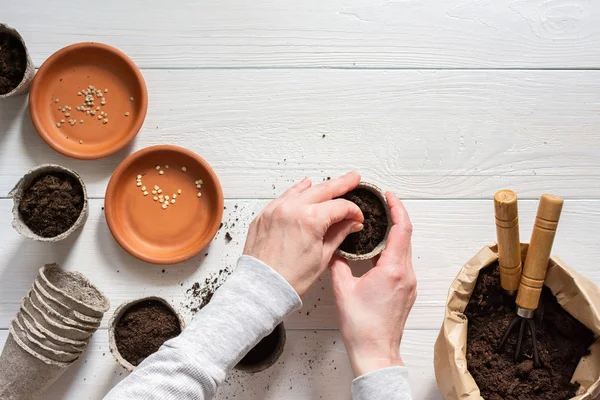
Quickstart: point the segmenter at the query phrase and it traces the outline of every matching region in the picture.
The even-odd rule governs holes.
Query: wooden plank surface
[[[24,2],[2,8],[2,20],[18,28],[24,35],[37,65],[62,46],[81,41],[101,41],[123,49],[143,68],[252,67],[424,68],[596,68],[600,66],[600,25],[600,2],[589,0],[521,0],[507,1],[485,0],[424,0],[420,1],[322,0],[291,1],[269,0],[219,0],[164,2],[141,0],[108,0],[101,2],[77,2],[57,0],[50,2]]]
[[[600,197],[600,71],[447,71],[253,70],[145,70],[150,96],[148,116],[142,130],[131,146],[111,157],[90,162],[67,159],[50,149],[39,137],[30,121],[24,97],[3,102],[0,112],[0,193],[3,197],[30,167],[46,162],[61,163],[82,173],[91,197],[102,198],[110,173],[129,152],[151,145],[169,143],[187,147],[204,157],[219,175],[227,198],[272,198],[293,182],[307,176],[320,180],[357,168],[367,180],[399,193],[405,198],[491,198],[500,187],[512,187],[523,197],[533,198],[550,189],[566,197]]]
[[[284,352],[278,362],[270,369],[254,375],[233,371],[219,390],[216,400],[236,399],[251,400],[298,400],[311,399],[350,400],[350,389],[353,376],[339,332],[323,330],[292,330],[287,332],[287,339]],[[44,400],[61,400],[66,399],[89,400],[100,400],[115,385],[127,376],[127,372],[114,361],[108,349],[108,335],[106,329],[100,329],[93,336],[89,346],[82,358],[69,368],[44,396]],[[404,360],[410,369],[409,380],[414,399],[427,400],[442,400],[443,396],[439,392],[436,387],[433,365],[433,354],[431,350],[437,336],[437,331],[408,331],[404,334],[401,351]],[[8,332],[0,329],[0,345],[5,342]]]
[[[101,200],[91,200],[90,215],[83,230],[75,236],[57,244],[37,243],[20,237],[16,232],[7,229],[3,235],[3,256],[0,265],[0,328],[7,328],[18,309],[21,297],[25,295],[42,264],[55,261],[68,270],[79,270],[99,287],[111,300],[111,309],[102,323],[104,328],[113,310],[124,301],[148,295],[162,295],[189,316],[189,305],[196,303],[186,291],[197,281],[203,286],[206,278],[214,279],[222,269],[233,269],[242,250],[248,225],[252,218],[266,205],[267,201],[226,201],[224,225],[211,245],[197,257],[175,266],[154,266],[135,259],[119,247],[113,239],[104,219]],[[496,240],[492,200],[419,201],[407,200],[406,206],[414,225],[413,247],[414,263],[419,285],[419,296],[407,324],[408,329],[439,329],[443,315],[448,288],[461,267],[485,245]],[[566,201],[553,253],[560,255],[566,263],[595,282],[600,284],[600,271],[597,267],[597,233],[600,229],[600,200],[572,200]],[[336,329],[338,325],[328,274],[325,274],[305,297],[303,309],[285,319],[289,329]],[[537,207],[537,201],[520,201],[521,235],[524,241],[528,241]],[[0,226],[9,227],[12,201],[0,199]],[[368,264],[355,265],[355,274],[359,275],[368,269]],[[228,243],[224,237],[228,231],[234,239]]]

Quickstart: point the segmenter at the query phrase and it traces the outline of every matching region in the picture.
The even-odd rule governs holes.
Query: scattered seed
[[[103,121],[104,124],[107,124],[108,123],[108,119],[106,117]]]
[[[66,113],[65,115],[66,117],[70,117],[70,113]]]
[[[137,175],[137,179],[141,179],[142,177],[141,173],[140,175]]]
[[[177,194],[173,194],[172,197],[173,199],[177,198]]]
[[[157,192],[156,190],[152,190],[152,194],[154,195],[158,193]]]
[[[130,113],[129,112],[125,112],[125,115],[126,117],[129,116]]]
[[[161,169],[159,172],[159,175],[163,175],[164,173],[163,169],[162,171]]]
[[[145,190],[143,193],[144,196],[147,196],[148,194],[147,190],[146,192]]]
[[[100,110],[100,106],[97,106],[96,109],[98,112]]]
[[[168,169],[169,167],[169,165],[165,165],[165,168]]]
[[[179,188],[177,191],[178,194],[181,194],[182,192],[181,188],[180,190]]]
[[[84,120],[82,119],[81,118],[80,123],[83,124]]]
[[[106,87],[104,90],[105,93],[108,93],[108,89]]]
[[[167,209],[167,204],[163,204],[162,207],[162,209]]]
[[[136,184],[137,187],[138,185],[138,187],[142,186],[142,184],[139,180]]]
[[[168,200],[171,198],[167,195],[163,197],[166,199],[164,200]]]
[[[62,118],[60,121],[61,124],[64,124],[65,122],[64,118],[63,120]]]
[[[142,186],[141,190],[144,191],[146,191],[146,187],[144,186]]]
[[[59,102],[59,98],[56,98],[55,101],[55,103],[58,103]]]
[[[173,204],[175,204],[176,200],[174,199],[172,199],[171,202]]]
[[[157,192],[157,193],[161,194],[162,193],[162,189],[158,189]]]
[[[88,115],[90,115],[90,110],[87,110],[86,113]]]
[[[157,201],[158,199],[158,197],[154,196],[153,199],[153,201]]]
[[[56,126],[60,128],[61,127],[61,123],[59,121],[56,125],[58,125]]]
[[[79,143],[82,144],[83,144],[83,140],[79,140]]]
[[[82,92],[80,91],[76,94],[79,96],[83,95],[82,94]]]
[[[202,186],[198,184],[197,183],[196,188],[201,189]]]
[[[158,184],[157,186],[156,184],[154,187],[155,190],[158,190],[159,188]]]
[[[134,99],[133,97],[132,97],[130,97],[130,101],[132,101],[133,103]]]
[[[101,116],[100,114],[97,118],[98,120],[102,120],[103,118],[102,114]]]
[[[184,173],[185,171],[186,173],[187,169],[185,166],[181,166],[183,167],[181,168]]]
[[[156,165],[155,169],[158,170],[160,169],[160,165]]]
[[[199,191],[197,194],[197,197],[201,197],[202,195],[201,191],[200,193]]]

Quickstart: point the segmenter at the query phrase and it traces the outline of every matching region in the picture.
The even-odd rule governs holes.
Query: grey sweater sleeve
[[[159,350],[145,360],[125,379],[106,395],[105,400],[189,400],[193,399],[206,400],[213,398],[218,385],[223,382],[227,374],[250,349],[273,330],[287,314],[301,307],[301,300],[295,291],[284,278],[268,266],[256,259],[248,256],[243,256],[239,259],[237,269],[216,292],[209,304],[204,307],[178,337],[164,343]]]
[[[386,368],[374,371],[358,377],[352,382],[352,400],[410,400],[412,399],[408,382],[408,372],[407,367],[399,366]]]

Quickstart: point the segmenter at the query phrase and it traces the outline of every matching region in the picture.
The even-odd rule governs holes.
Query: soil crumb
[[[524,400],[528,399],[545,400],[566,400],[575,396],[580,384],[569,383],[581,357],[589,353],[588,348],[594,341],[593,333],[563,309],[547,287],[544,287],[535,321],[539,352],[542,365],[539,369],[534,367],[530,334],[526,331],[521,358],[516,363],[513,358],[518,332],[512,332],[501,354],[496,352],[496,347],[509,324],[516,315],[514,299],[505,295],[501,288],[498,263],[481,270],[475,288],[465,312],[468,319],[467,357],[468,369],[477,383],[481,392],[481,396],[487,400]]]
[[[340,246],[340,249],[349,253],[359,255],[369,253],[380,243],[384,240],[387,230],[387,218],[384,205],[381,202],[373,193],[365,189],[355,189],[341,197],[358,205],[362,212],[364,217],[364,227],[362,231],[348,235]]]
[[[21,42],[15,37],[8,33],[4,32],[0,34],[0,94],[7,94],[16,88],[22,80],[26,71],[27,59],[25,50]]]
[[[160,301],[154,300],[148,300],[136,304],[132,306],[122,315],[115,328],[115,340],[117,348],[122,357],[135,366],[139,365],[142,361],[150,355],[156,352],[163,343],[168,340],[177,336],[181,333],[181,329],[178,318],[172,310]]]
[[[224,268],[218,272],[206,277],[202,285],[198,282],[193,283],[191,287],[186,290],[188,301],[184,305],[191,313],[195,314],[202,309],[205,305],[209,303],[217,289],[224,283],[232,271],[228,268]]]
[[[19,205],[19,210],[24,222],[34,233],[43,237],[54,237],[67,231],[77,220],[83,208],[84,202],[83,189],[76,179],[66,174],[58,173],[51,173],[39,177],[34,180],[29,188],[24,191],[22,199]]]
[[[252,366],[263,362],[273,355],[279,345],[282,326],[280,323],[271,334],[265,337],[253,348],[249,351],[239,363],[238,365],[245,366]]]

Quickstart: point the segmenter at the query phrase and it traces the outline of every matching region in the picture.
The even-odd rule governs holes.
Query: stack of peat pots
[[[80,273],[63,271],[57,264],[48,264],[42,267],[27,296],[23,298],[19,312],[11,324],[8,337],[0,358],[0,398],[4,400],[21,400],[38,398],[63,372],[83,354],[92,335],[100,325],[103,315],[109,308],[109,300]]]

